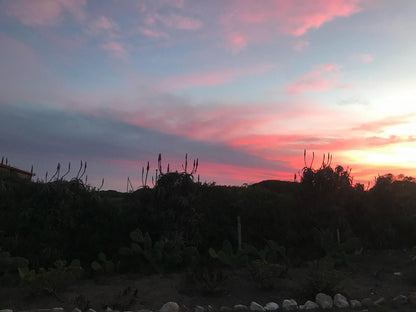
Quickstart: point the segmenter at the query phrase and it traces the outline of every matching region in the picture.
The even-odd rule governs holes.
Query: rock
[[[253,311],[263,312],[266,310],[262,307],[264,306],[262,306],[256,302],[252,301],[254,302],[251,302],[250,306],[250,310]]]
[[[348,301],[346,297],[338,293],[334,297],[334,305],[339,308],[345,308],[349,307],[349,305]]]
[[[362,306],[366,307],[370,307],[374,306],[374,302],[370,299],[372,298],[364,298],[361,302]]]
[[[13,312],[13,310],[11,309],[4,309],[0,310],[0,312]]]
[[[236,311],[247,311],[248,309],[249,308],[245,305],[239,304],[235,305],[234,304],[233,310]]]
[[[64,308],[60,307],[54,307],[56,308],[52,308],[51,312],[64,312]]]
[[[78,308],[75,308],[71,311],[74,312],[81,312],[83,311]]]
[[[220,312],[228,312],[233,311],[233,309],[227,306],[221,306],[220,308]]]
[[[286,311],[293,311],[298,309],[298,307],[297,302],[293,299],[285,299],[282,304],[282,309]]]
[[[378,306],[383,304],[385,303],[385,299],[384,297],[380,297],[380,298],[374,301],[374,305]]]
[[[308,302],[307,300],[303,306],[302,305],[302,310],[312,310],[320,308],[318,307],[320,306],[316,303],[312,301],[308,300]]]
[[[408,297],[404,295],[399,295],[397,296],[392,299],[392,303],[397,306],[399,306],[404,305],[408,303]]]
[[[194,312],[205,312],[206,310],[203,306],[197,305],[196,307],[195,305]]]
[[[152,310],[148,309],[141,309],[136,312],[154,312]]]
[[[86,311],[89,312],[96,312],[94,309],[90,308]]]
[[[208,305],[207,307],[207,311],[209,312],[213,312],[214,311],[214,307],[213,309],[212,305]]]
[[[333,306],[333,301],[331,297],[330,296],[323,293],[318,293],[316,296],[315,300],[318,305],[323,309],[331,309]]]
[[[408,302],[412,304],[416,304],[416,292],[413,292],[409,294],[408,297]]]
[[[160,312],[178,312],[179,310],[179,305],[175,302],[167,302],[160,308]]]
[[[353,299],[351,300],[350,301],[350,307],[354,309],[359,308],[363,307],[362,306],[361,302],[359,300]]]
[[[277,310],[279,309],[279,305],[277,303],[273,302],[271,302],[267,303],[264,307],[264,310],[268,312],[272,312]]]

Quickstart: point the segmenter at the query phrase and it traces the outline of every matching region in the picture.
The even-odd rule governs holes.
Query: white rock
[[[293,311],[298,309],[298,307],[297,302],[293,299],[285,299],[282,304],[282,309],[286,311]]]
[[[318,305],[323,309],[331,309],[333,306],[333,301],[331,297],[330,296],[323,293],[318,293],[316,296],[315,300]]]
[[[167,302],[160,308],[160,312],[178,312],[179,310],[179,305],[175,302]]]
[[[277,303],[273,302],[271,302],[267,303],[264,307],[264,310],[268,312],[272,312],[277,310],[279,309],[279,305]]]
[[[303,309],[301,310],[309,310],[318,309],[319,307],[320,306],[316,303],[312,301],[308,300],[303,306]]]
[[[375,301],[374,300],[374,305],[383,305],[385,303],[385,299],[384,297],[380,297],[380,298]]]
[[[351,308],[355,309],[356,308],[361,308],[362,306],[361,302],[359,300],[353,299],[351,301],[350,299],[350,304]]]
[[[245,305],[241,304],[236,304],[238,305],[234,305],[233,310],[236,311],[247,311],[248,309],[249,308]]]
[[[361,300],[362,307],[363,306],[368,308],[369,307],[375,306],[374,305],[374,303],[371,298],[365,298]]]
[[[251,311],[263,312],[266,310],[262,307],[264,306],[262,306],[256,302],[253,301],[252,303],[251,301],[250,308]]]
[[[408,297],[404,295],[399,295],[397,296],[392,299],[393,304],[398,305],[403,305],[408,303]]]
[[[346,297],[338,293],[334,297],[334,305],[339,308],[345,308],[349,307],[349,305],[348,301]]]
[[[199,305],[195,306],[194,312],[204,312],[207,310],[202,306]]]

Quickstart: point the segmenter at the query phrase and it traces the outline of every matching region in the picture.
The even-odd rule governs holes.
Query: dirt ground
[[[44,308],[61,307],[70,310],[77,306],[84,309],[90,307],[98,311],[103,310],[108,306],[120,310],[134,310],[145,309],[158,310],[166,301],[175,301],[179,303],[182,311],[193,311],[193,307],[197,305],[211,305],[215,308],[225,305],[231,307],[236,304],[242,304],[249,305],[252,300],[264,305],[272,300],[280,305],[283,299],[293,298],[301,305],[308,299],[314,300],[305,290],[305,281],[308,272],[306,268],[294,268],[288,270],[284,277],[277,280],[274,289],[265,291],[258,288],[246,270],[232,271],[227,271],[223,286],[224,292],[215,296],[207,296],[202,294],[198,285],[190,281],[188,272],[163,275],[156,275],[146,276],[135,274],[128,274],[103,277],[98,280],[82,280],[56,295],[30,296],[20,288],[8,288],[0,287],[0,309],[29,310]],[[340,292],[350,299],[361,299],[369,297],[375,300],[383,297],[387,300],[383,307],[368,309],[372,311],[416,311],[416,305],[409,304],[399,309],[391,307],[390,300],[399,294],[408,295],[416,291],[416,270],[415,251],[394,251],[365,252],[353,260],[350,265],[342,269],[343,277],[337,286]]]

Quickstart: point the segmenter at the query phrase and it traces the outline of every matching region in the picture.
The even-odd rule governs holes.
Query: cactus
[[[209,253],[211,257],[218,260],[229,267],[236,268],[243,265],[246,265],[248,261],[248,256],[256,252],[255,248],[247,244],[243,244],[241,249],[236,252],[235,253],[233,249],[231,244],[227,239],[223,243],[222,249],[217,252],[212,248],[209,248]]]
[[[143,233],[138,229],[137,229],[130,233],[131,242],[129,247],[124,247],[120,248],[119,253],[125,256],[138,256],[153,268],[154,271],[160,273],[166,269],[170,269],[182,264],[183,256],[183,251],[182,247],[174,242],[164,239],[153,242],[148,232],[144,236]]]
[[[17,274],[17,269],[25,267],[29,264],[28,260],[22,257],[15,257],[11,256],[9,252],[3,251],[2,252],[0,247],[0,276],[5,273],[16,272]]]
[[[107,259],[106,255],[102,252],[101,251],[98,255],[98,259],[94,261],[91,263],[91,267],[93,271],[98,272],[113,273],[114,271],[114,264],[111,260]]]

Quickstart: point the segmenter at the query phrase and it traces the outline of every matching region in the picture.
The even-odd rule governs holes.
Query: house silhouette
[[[6,163],[5,165],[2,161],[0,164],[0,174],[3,175],[14,175],[19,177],[25,179],[31,180],[34,175],[35,177],[35,174],[33,172],[33,166],[30,172],[9,165]]]

